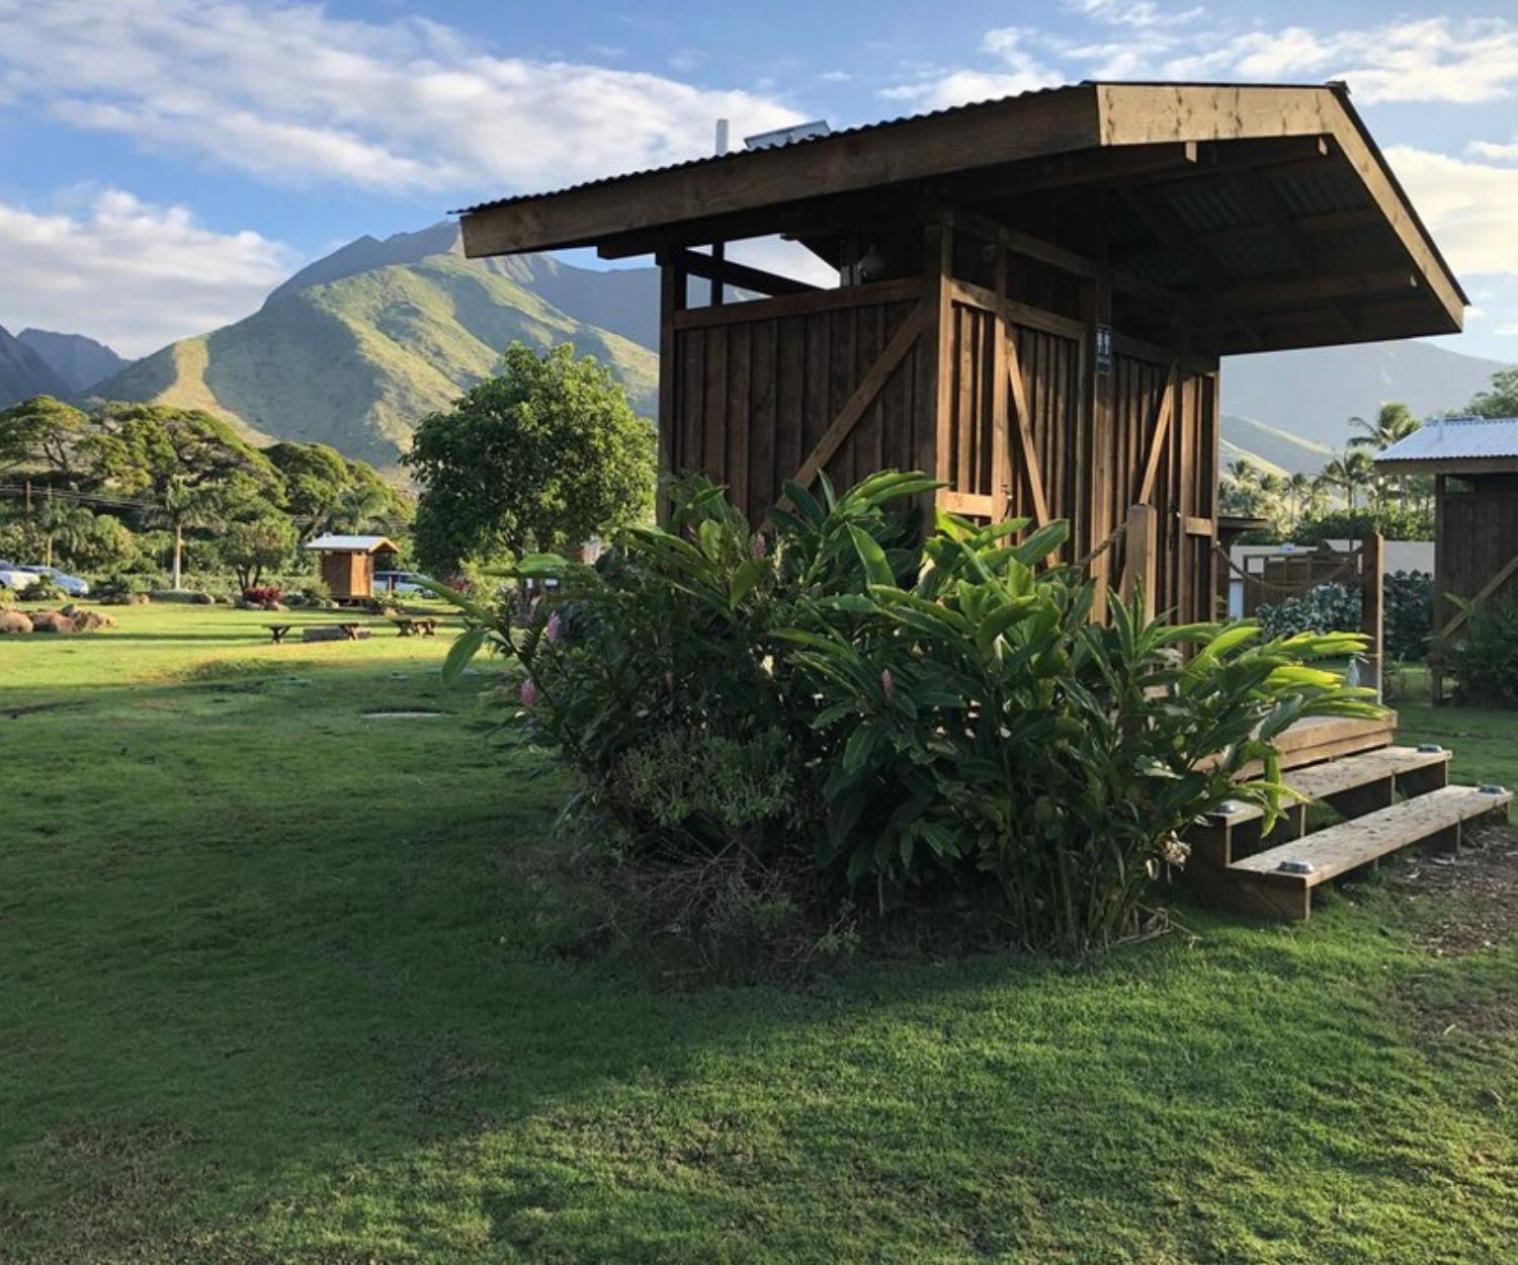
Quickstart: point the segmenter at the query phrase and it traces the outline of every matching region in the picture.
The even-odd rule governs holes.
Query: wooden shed
[[[1375,469],[1382,474],[1433,476],[1435,496],[1435,589],[1433,626],[1436,640],[1457,634],[1466,618],[1451,596],[1481,605],[1518,594],[1518,418],[1496,419],[1469,417],[1433,421],[1375,456]],[[1432,657],[1435,702],[1443,698],[1443,680],[1436,650]]]
[[[659,421],[662,468],[707,472],[758,520],[790,477],[808,484],[822,470],[841,486],[883,467],[922,468],[945,482],[937,504],[964,515],[1070,519],[1069,559],[1087,558],[1097,579],[1141,578],[1154,605],[1188,619],[1212,617],[1216,580],[1219,357],[1231,354],[1459,331],[1466,298],[1340,86],[1247,86],[1084,83],[761,147],[470,208],[461,214],[465,252],[472,257],[593,245],[608,259],[653,253],[663,268]],[[822,288],[726,260],[727,242],[779,234],[797,240],[836,270],[838,286]]]
[[[385,536],[326,534],[312,539],[304,546],[307,550],[320,553],[320,573],[336,602],[361,601],[373,596],[376,555],[398,552],[398,547]]]

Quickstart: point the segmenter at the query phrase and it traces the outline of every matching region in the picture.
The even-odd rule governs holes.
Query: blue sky
[[[13,330],[29,324],[91,333],[134,355],[247,314],[288,271],[353,237],[425,227],[457,204],[705,153],[716,116],[731,117],[735,135],[816,116],[844,125],[1086,77],[1320,81],[1342,77],[1476,303],[1455,349],[1518,362],[1518,19],[1509,0],[1457,5],[1143,0],[1057,0],[1049,4],[816,0],[758,5],[581,3],[261,3],[250,0],[0,0],[0,323]]]

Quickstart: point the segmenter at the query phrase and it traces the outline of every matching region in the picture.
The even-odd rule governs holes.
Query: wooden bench
[[[393,617],[391,622],[395,624],[401,637],[412,636],[435,636],[438,624],[438,619],[430,617]]]
[[[271,623],[262,625],[271,632],[272,644],[282,644],[288,634],[295,625],[288,623]]]

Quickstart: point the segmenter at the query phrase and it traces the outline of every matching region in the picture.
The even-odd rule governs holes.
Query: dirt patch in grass
[[[1469,830],[1458,854],[1421,856],[1393,879],[1390,886],[1413,900],[1434,900],[1448,908],[1430,922],[1419,938],[1436,956],[1452,957],[1488,950],[1518,934],[1518,829],[1506,824]]]

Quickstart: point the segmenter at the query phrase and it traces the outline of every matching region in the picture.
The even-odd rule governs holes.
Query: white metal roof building
[[[1380,470],[1435,473],[1493,473],[1518,467],[1518,418],[1461,417],[1428,421],[1418,431],[1375,455],[1375,464]]]
[[[361,535],[323,534],[306,543],[305,549],[313,551],[334,552],[373,553],[385,551],[397,552],[397,547],[388,537],[379,535]]]

